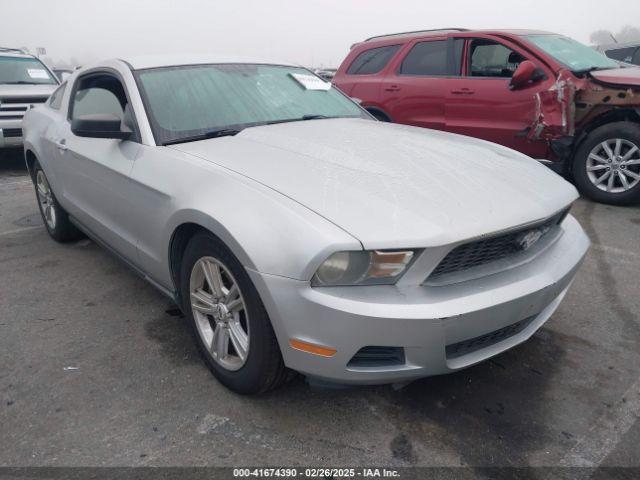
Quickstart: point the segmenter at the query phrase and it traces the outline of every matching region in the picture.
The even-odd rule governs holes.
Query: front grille
[[[535,315],[523,320],[481,336],[446,346],[446,355],[448,359],[455,359],[474,352],[491,346],[518,334],[524,330],[536,317]]]
[[[2,130],[3,135],[5,138],[9,138],[22,137],[22,129],[18,128],[7,128]]]
[[[542,238],[554,230],[564,219],[568,213],[568,208],[544,221],[513,231],[487,238],[476,240],[456,247],[445,257],[427,279],[432,280],[438,277],[466,270],[500,260],[511,255],[525,251]],[[528,238],[533,241],[529,243]]]
[[[0,104],[32,104],[45,103],[49,96],[31,96],[29,97],[14,97],[0,98]]]
[[[26,106],[10,106],[0,105],[0,112],[24,112],[29,108]]]
[[[401,347],[368,346],[362,348],[352,357],[347,366],[350,367],[382,367],[389,366],[404,365],[405,363],[404,349]]]

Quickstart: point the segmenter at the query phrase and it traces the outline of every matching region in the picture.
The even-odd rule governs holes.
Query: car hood
[[[504,147],[467,137],[419,128],[358,119],[323,119],[249,128],[234,136],[174,145],[170,147],[218,164],[269,187],[298,202],[337,225],[358,239],[365,248],[401,248],[443,245],[510,228],[548,217],[567,206],[577,198],[577,191],[562,178],[532,159]]]
[[[48,97],[59,85],[14,85],[0,84],[0,100],[3,98],[26,97]]]
[[[620,68],[604,70],[594,71],[589,74],[598,81],[611,85],[630,86],[640,86],[640,68],[634,67],[628,68]]]

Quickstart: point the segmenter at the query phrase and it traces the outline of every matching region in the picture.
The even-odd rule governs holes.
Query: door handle
[[[396,85],[390,85],[390,86],[383,89],[386,91],[391,92],[395,92],[400,91],[400,87]]]
[[[471,95],[475,93],[475,91],[467,88],[464,88],[460,89],[452,90],[451,93],[457,95]]]
[[[68,146],[66,145],[66,141],[67,140],[63,139],[55,143],[56,146],[59,150],[64,151],[68,150]]]

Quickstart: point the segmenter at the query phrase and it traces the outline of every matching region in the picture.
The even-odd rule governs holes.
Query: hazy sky
[[[640,2],[636,0],[359,0],[186,0],[179,1],[151,0],[0,0],[0,46],[45,46],[49,57],[57,61],[74,57],[81,62],[130,54],[173,52],[219,52],[292,61],[311,66],[337,66],[346,54],[351,44],[376,34],[431,28],[453,27],[486,28],[530,28],[547,30],[569,35],[587,44],[591,32],[600,29],[619,30],[623,25],[637,19],[640,24]]]

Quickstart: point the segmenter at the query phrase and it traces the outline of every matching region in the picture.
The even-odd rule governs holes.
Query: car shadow
[[[572,433],[558,431],[550,420],[548,405],[549,389],[558,382],[558,365],[562,365],[567,343],[574,341],[560,333],[543,328],[518,347],[468,369],[452,374],[422,379],[396,390],[391,386],[324,388],[298,380],[289,385],[266,395],[256,402],[262,408],[279,410],[282,403],[290,405],[304,404],[304,421],[309,425],[326,421],[324,404],[329,400],[332,405],[332,418],[337,422],[341,416],[346,423],[356,408],[365,409],[391,432],[388,448],[390,458],[401,465],[430,464],[435,460],[429,457],[430,452],[455,451],[459,458],[462,466],[525,466],[531,454],[557,442],[571,444]]]
[[[0,149],[0,175],[5,176],[22,176],[26,174],[27,170],[22,149],[10,148],[12,149]]]

